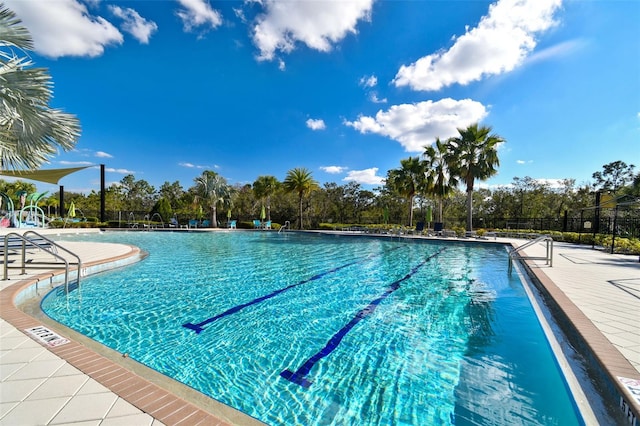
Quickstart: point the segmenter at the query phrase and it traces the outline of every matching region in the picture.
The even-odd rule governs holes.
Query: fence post
[[[612,235],[611,254],[615,253],[614,252],[615,238],[616,235],[617,221],[618,205],[616,204],[614,215],[613,224]]]

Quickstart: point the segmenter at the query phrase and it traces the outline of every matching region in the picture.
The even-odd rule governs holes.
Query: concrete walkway
[[[20,270],[12,270],[7,281],[0,279],[0,425],[14,426],[29,425],[170,425],[255,424],[259,422],[221,404],[201,408],[146,380],[119,364],[99,355],[53,326],[45,324],[15,307],[38,279],[44,293],[50,286],[52,272],[27,271],[27,275],[20,275]],[[566,320],[569,326],[565,331],[584,345],[584,350],[593,353],[593,362],[598,364],[604,377],[612,381],[613,392],[619,391],[637,414],[640,407],[640,397],[635,398],[627,391],[635,379],[640,387],[640,264],[637,256],[612,255],[586,247],[555,243],[552,268],[540,260],[527,260],[528,268],[536,277],[542,292],[551,296],[555,302],[550,307],[561,321]],[[135,248],[118,244],[65,242],[64,246],[80,255],[85,269],[90,273],[104,263],[119,264],[140,255]],[[38,328],[32,335],[25,331],[41,326],[57,335],[46,337],[62,343],[51,347],[38,338]],[[537,244],[524,251],[525,256],[539,257],[545,254],[545,244]],[[522,245],[526,240],[511,240],[498,238],[498,242]],[[620,384],[619,377],[632,380]]]

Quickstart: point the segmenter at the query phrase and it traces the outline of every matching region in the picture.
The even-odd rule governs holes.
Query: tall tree
[[[309,195],[313,191],[319,188],[318,183],[314,180],[310,171],[305,168],[295,168],[288,171],[285,179],[283,185],[287,192],[295,192],[298,194],[299,208],[299,229],[303,230],[303,199],[305,195]]]
[[[458,127],[459,136],[450,138],[447,142],[449,152],[447,161],[451,168],[452,174],[460,179],[466,185],[467,203],[467,222],[466,227],[467,231],[472,231],[473,205],[473,192],[475,180],[485,180],[496,174],[499,163],[497,152],[497,145],[506,141],[498,135],[492,133],[491,126],[479,126],[477,122],[463,129]]]
[[[33,49],[33,42],[29,33],[12,11],[0,4],[0,169],[37,169],[60,149],[67,151],[73,149],[80,135],[80,124],[75,116],[49,106],[53,92],[53,84],[46,68],[30,68],[34,63],[27,57],[19,56],[18,52],[25,52]]]
[[[136,180],[133,175],[129,174],[124,177],[120,182],[120,189],[125,201],[125,207],[132,211],[150,211],[155,201],[156,189],[145,180]]]
[[[446,142],[442,141],[437,137],[433,145],[426,146],[423,154],[425,161],[425,169],[427,184],[427,194],[435,197],[438,203],[438,209],[437,222],[443,222],[443,207],[444,199],[454,192],[458,184],[457,179],[451,175],[450,167],[447,161],[448,150]]]
[[[205,170],[201,175],[195,179],[196,187],[196,193],[199,200],[204,200],[210,209],[212,226],[217,228],[217,207],[219,203],[225,203],[229,204],[231,199],[231,188],[227,183],[225,178],[213,171]]]
[[[256,197],[262,201],[260,202],[266,203],[267,216],[267,220],[271,221],[271,198],[279,188],[280,184],[276,177],[272,176],[259,176],[253,184],[253,190]]]
[[[411,157],[401,160],[401,168],[390,170],[387,175],[387,183],[391,189],[407,199],[409,207],[408,218],[409,226],[412,226],[413,214],[413,201],[416,194],[425,189],[426,183],[424,163],[417,157]]]
[[[172,183],[165,181],[159,189],[158,194],[161,198],[165,198],[171,206],[172,210],[176,210],[182,207],[182,199],[185,193],[184,189],[183,189],[178,180]]]
[[[614,161],[603,166],[603,172],[598,171],[592,174],[592,176],[596,181],[594,185],[598,190],[607,190],[615,193],[627,184],[633,182],[634,176],[633,170],[636,167],[632,164],[628,165],[622,161]]]

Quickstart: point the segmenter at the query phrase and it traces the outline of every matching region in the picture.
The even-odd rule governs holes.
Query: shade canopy
[[[18,170],[14,171],[4,170],[0,170],[0,175],[5,176],[10,176],[18,178],[38,181],[57,185],[62,178],[70,174],[93,166],[85,166],[81,167],[57,169],[27,170]]]

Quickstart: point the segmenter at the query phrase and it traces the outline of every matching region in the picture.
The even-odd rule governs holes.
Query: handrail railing
[[[279,231],[278,229],[278,234],[282,231],[287,229],[288,227],[290,230],[290,221],[286,220],[288,221],[285,221],[284,225],[280,227]]]
[[[65,269],[65,290],[68,296],[69,290],[69,261],[57,252],[59,250],[64,252],[75,258],[76,262],[70,264],[77,265],[77,284],[79,289],[82,266],[81,257],[50,239],[34,231],[28,231],[22,234],[13,232],[5,235],[4,240],[4,280],[8,280],[8,269],[21,269],[21,274],[26,274],[26,269]],[[27,261],[26,254],[28,247],[37,249],[43,251],[52,256],[61,262],[41,262]],[[13,266],[9,266],[9,252],[18,250],[21,252],[21,265]],[[28,238],[29,234],[33,234],[36,238]]]
[[[522,245],[517,247],[510,251],[509,256],[509,270],[511,270],[513,260],[516,256],[520,259],[545,260],[547,265],[551,267],[553,266],[553,238],[548,235],[542,235],[529,241]],[[523,256],[519,253],[525,249],[541,242],[546,242],[546,251],[545,256]]]

